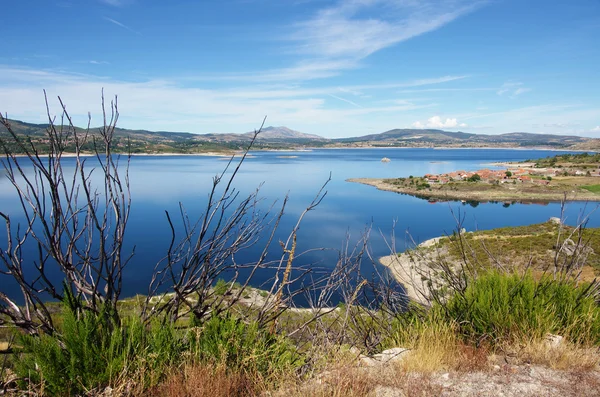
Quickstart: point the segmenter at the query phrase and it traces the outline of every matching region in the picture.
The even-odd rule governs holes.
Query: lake
[[[372,227],[370,246],[374,258],[390,253],[384,238],[390,237],[395,225],[396,249],[405,250],[408,232],[416,242],[452,232],[457,226],[452,212],[464,216],[464,228],[470,230],[522,225],[543,222],[554,216],[560,216],[560,204],[515,204],[507,206],[502,203],[433,203],[414,197],[378,190],[369,186],[346,182],[347,178],[372,178],[419,176],[428,173],[442,173],[457,170],[473,170],[492,167],[489,163],[503,161],[516,161],[555,155],[562,152],[536,150],[467,149],[326,149],[292,152],[253,152],[242,167],[235,184],[241,193],[249,193],[262,184],[260,195],[264,200],[261,205],[265,208],[289,193],[289,201],[276,239],[285,239],[304,209],[331,175],[326,197],[318,207],[307,215],[298,234],[299,250],[317,247],[340,248],[348,232],[352,241],[356,241],[368,226]],[[193,156],[138,156],[132,158],[130,171],[132,207],[127,239],[129,247],[136,246],[136,254],[124,273],[124,295],[144,294],[154,266],[165,254],[169,244],[170,233],[165,213],[178,214],[180,201],[192,216],[200,214],[206,201],[212,178],[223,169],[227,160],[217,157]],[[12,185],[3,177],[0,186],[0,211],[18,215],[18,204]],[[333,251],[315,251],[301,257],[300,261],[331,268],[337,257]],[[581,215],[589,212],[597,205],[575,202],[569,204],[566,209],[567,223],[575,225]],[[0,290],[12,294],[16,286],[5,276],[0,276]],[[240,260],[249,260],[258,253],[257,249],[250,249],[241,255]],[[600,227],[600,216],[593,214],[588,226]],[[280,256],[281,250],[276,240],[271,249],[272,256]],[[267,275],[255,279],[255,285],[260,285]],[[0,234],[2,249],[6,246],[5,235]],[[390,163],[381,163],[383,156],[390,159]],[[65,159],[65,165],[73,164],[73,159]]]

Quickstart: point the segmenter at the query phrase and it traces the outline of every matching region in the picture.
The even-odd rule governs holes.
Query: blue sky
[[[107,97],[118,95],[121,127],[201,133],[244,132],[255,129],[266,114],[268,125],[280,125],[332,138],[381,132],[394,128],[436,128],[490,134],[520,131],[600,137],[600,0],[549,1],[527,0],[222,0],[20,0],[3,4],[3,20],[0,26],[0,110],[12,118],[33,122],[45,122],[44,88],[49,94],[53,114],[60,114],[56,96],[60,95],[77,124],[84,125],[90,111],[93,125],[100,124],[100,98],[102,87]]]

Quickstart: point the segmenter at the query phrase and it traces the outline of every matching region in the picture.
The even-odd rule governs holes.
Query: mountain
[[[214,134],[216,133],[198,134],[183,132],[153,131],[116,128],[113,143],[116,151],[125,151],[129,149],[133,153],[177,153],[230,152],[246,148],[254,132],[238,134],[234,133]],[[266,127],[260,133],[253,149],[286,149],[310,146],[322,146],[330,140],[316,135],[306,134],[284,127]],[[27,136],[43,150],[47,147],[45,135],[48,124],[38,124],[28,123],[16,120],[9,120],[12,130],[19,135]],[[7,135],[7,131],[0,125],[0,138]],[[92,134],[98,134],[99,127],[89,129]],[[83,134],[85,130],[81,128],[76,128],[78,133]],[[91,142],[85,149],[92,150]],[[75,149],[68,146],[67,151]],[[16,146],[11,150],[19,150]]]
[[[537,134],[521,132],[517,132],[494,135],[490,135],[460,132],[452,132],[434,129],[394,129],[378,134],[373,134],[357,137],[336,139],[337,142],[349,144],[365,143],[377,146],[406,146],[410,147],[427,146],[442,146],[446,145],[464,147],[499,146],[500,147],[532,147],[536,146],[569,148],[574,146],[591,144],[600,149],[600,140],[585,137],[575,136],[544,134]]]
[[[319,140],[323,141],[327,139],[317,135],[312,134],[308,134],[293,130],[283,126],[277,127],[270,126],[263,129],[257,138],[263,140],[274,139],[278,140],[282,139],[305,140]],[[251,137],[255,132],[248,132],[243,135]]]
[[[600,151],[600,140],[587,137],[516,132],[496,135],[489,135],[461,132],[452,132],[435,129],[394,129],[380,133],[348,138],[329,139],[316,135],[303,133],[283,126],[277,127],[265,127],[254,144],[254,149],[294,149],[312,147],[465,147],[549,147],[578,150]],[[218,133],[196,134],[185,132],[151,131],[116,128],[113,141],[116,151],[131,150],[132,153],[192,153],[215,152],[229,153],[246,148],[254,132],[216,134]],[[15,120],[10,120],[11,126],[17,134],[30,137],[43,150],[46,144],[44,136],[48,124],[33,124]],[[8,133],[0,126],[0,138]],[[98,128],[91,128],[92,133],[97,133]],[[85,131],[78,127],[79,132]],[[92,149],[91,145],[85,149]]]

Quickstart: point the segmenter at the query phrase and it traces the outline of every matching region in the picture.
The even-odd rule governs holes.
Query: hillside
[[[490,135],[459,132],[454,132],[432,129],[394,129],[382,133],[350,138],[343,138],[335,141],[350,144],[366,144],[376,146],[402,146],[409,147],[432,146],[477,147],[546,147],[567,148],[586,147],[591,150],[600,148],[600,140],[586,137],[561,135],[539,134],[520,132],[507,133],[498,135]]]
[[[117,151],[123,152],[129,147],[132,153],[180,153],[184,154],[203,153],[231,153],[245,148],[250,142],[253,132],[238,134],[234,133],[224,134],[197,134],[186,132],[179,132],[136,130],[120,128],[116,128],[113,142]],[[287,149],[314,143],[318,145],[329,140],[316,135],[306,134],[283,127],[265,127],[261,133],[254,147],[256,149]],[[10,120],[13,131],[19,135],[29,137],[42,150],[47,147],[45,143],[45,131],[49,124],[38,124],[28,123],[16,120]],[[4,127],[0,125],[0,138],[8,133]],[[97,133],[99,128],[94,126],[91,130],[92,134]],[[83,134],[85,130],[78,127],[76,132]],[[85,149],[92,150],[91,144]],[[13,146],[12,150],[19,150]]]
[[[348,138],[328,139],[318,135],[303,133],[284,126],[263,128],[253,148],[259,150],[298,149],[321,147],[325,148],[356,147],[505,147],[546,147],[577,150],[584,149],[594,151],[600,150],[600,139],[576,136],[541,134],[518,132],[494,135],[454,132],[432,129],[394,129],[381,133]],[[180,153],[184,154],[205,153],[229,153],[246,148],[254,132],[238,133],[212,133],[198,134],[186,132],[151,131],[116,128],[114,142],[116,150],[123,152],[129,147],[132,153]],[[44,135],[48,124],[35,124],[10,119],[11,126],[17,134],[30,137],[41,148],[45,148]],[[4,127],[0,127],[0,137],[7,133]],[[92,133],[98,132],[98,128],[92,128]],[[83,133],[83,128],[77,128],[78,132]]]

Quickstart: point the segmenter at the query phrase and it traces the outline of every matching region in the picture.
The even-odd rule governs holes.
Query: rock
[[[403,359],[405,355],[404,353],[408,352],[409,349],[399,347],[382,351],[381,353],[376,354],[371,357],[366,356],[362,354],[359,358],[362,365],[370,367],[377,366],[389,363],[390,362],[395,362]]]
[[[560,218],[556,217],[552,217],[547,221],[553,223],[560,225],[562,224],[562,222]]]
[[[555,348],[561,345],[564,341],[564,337],[559,335],[551,334],[547,334],[545,338],[546,342],[549,347]]]
[[[359,358],[361,366],[372,367],[380,365],[381,365],[381,362],[371,357],[366,356],[364,355],[360,355]]]
[[[440,376],[440,379],[445,381],[450,379],[450,375],[449,373],[445,373]]]
[[[394,348],[382,351],[382,352],[373,356],[373,358],[382,363],[385,363],[394,361],[398,361],[404,358],[405,355],[402,353],[408,352],[409,349],[398,347],[396,348]]]
[[[385,157],[381,159],[381,162],[386,163],[390,162],[391,160],[389,158]]]

